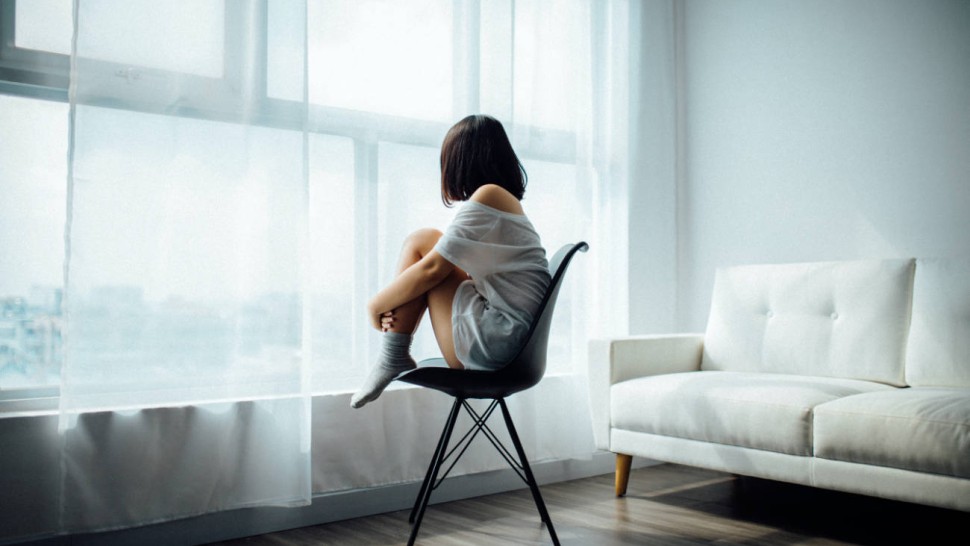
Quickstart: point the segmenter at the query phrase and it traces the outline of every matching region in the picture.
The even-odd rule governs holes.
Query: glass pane
[[[288,394],[299,388],[303,312],[301,290],[307,211],[307,191],[303,171],[303,135],[299,132],[82,106],[76,108],[78,135],[75,159],[68,305],[72,319],[68,358],[72,403],[84,408],[103,403],[158,404],[261,394]]]
[[[0,229],[0,390],[57,383],[60,366],[65,212],[66,208],[67,104],[33,100],[0,95]]]
[[[480,104],[482,112],[504,120],[512,120],[512,95],[513,85],[512,75],[514,62],[513,55],[513,18],[514,12],[512,0],[493,0],[480,5],[479,33],[480,41],[479,55],[480,87]]]
[[[79,3],[78,25],[88,29],[97,28],[99,32],[84,32],[84,39],[78,41],[78,55],[89,58],[211,77],[222,77],[225,35],[225,0],[169,0],[162,2],[151,0],[130,0],[123,2],[112,0],[86,0]],[[234,3],[236,9],[242,9],[242,3]]]
[[[307,8],[305,0],[277,0],[268,3],[267,64],[267,92],[269,97],[299,101],[303,100],[305,46],[303,27]]]
[[[435,148],[386,143],[381,143],[379,147],[378,214],[378,274],[380,287],[386,285],[393,277],[402,245],[406,236],[417,229],[431,227],[444,231],[454,215],[455,209],[445,208],[440,197],[440,181],[439,150]],[[441,357],[429,323],[425,320],[415,339],[412,353],[416,359]]]
[[[24,48],[51,52],[70,56],[73,30],[73,2],[62,0],[22,0],[16,2],[15,25],[15,47]]]
[[[515,1],[514,46],[514,119],[519,123],[531,126],[568,130],[574,129],[578,95],[582,83],[576,80],[582,73],[574,64],[587,58],[582,51],[589,40],[588,28],[589,18],[583,16],[583,6],[579,1],[547,0]]]
[[[311,102],[323,105],[421,119],[450,121],[452,114],[452,0],[419,0],[404,2],[392,0],[315,0],[309,3],[309,95]],[[269,85],[271,91],[277,87]]]
[[[548,250],[555,251],[550,245],[560,245],[570,241],[575,242],[582,234],[582,227],[587,219],[584,210],[588,208],[589,198],[583,195],[582,189],[577,182],[577,167],[573,164],[556,163],[536,160],[523,159],[528,175],[528,181],[523,204],[526,211],[536,228]]]
[[[591,200],[578,182],[576,165],[523,159],[529,176],[523,205],[541,238],[549,259],[563,245],[583,240],[585,227],[590,225],[589,216],[589,204]],[[548,358],[550,372],[571,372],[579,362],[577,355],[585,354],[586,348],[576,341],[586,339],[583,321],[585,317],[580,279],[583,274],[585,259],[578,259],[571,266],[566,282],[556,306],[554,322],[550,335]]]
[[[356,287],[355,252],[360,243],[355,236],[355,185],[353,141],[348,138],[320,135],[310,135],[310,260],[311,264],[310,289],[312,316],[314,391],[355,388],[350,379],[364,374],[365,368],[355,363],[354,347],[355,329],[367,327],[360,321],[351,320],[351,317],[362,317],[364,303],[355,298]]]

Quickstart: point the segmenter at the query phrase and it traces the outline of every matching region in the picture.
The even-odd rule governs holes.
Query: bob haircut
[[[442,144],[440,160],[441,172],[441,195],[443,203],[449,207],[456,201],[466,201],[480,187],[486,184],[496,184],[507,190],[519,200],[523,198],[527,181],[527,174],[513,149],[501,123],[494,118],[484,115],[471,115],[456,123],[447,133]]]

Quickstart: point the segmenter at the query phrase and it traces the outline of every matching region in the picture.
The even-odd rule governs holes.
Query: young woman
[[[410,234],[404,243],[395,279],[372,298],[367,307],[373,328],[383,331],[381,356],[362,387],[352,398],[351,406],[358,408],[378,397],[395,376],[416,366],[410,352],[412,336],[427,308],[430,314],[433,331],[443,356],[450,367],[459,369],[496,370],[516,354],[550,281],[546,256],[539,237],[521,206],[527,177],[500,122],[486,115],[468,116],[449,129],[441,149],[441,196],[446,207],[457,201],[465,202],[444,232],[426,228]]]

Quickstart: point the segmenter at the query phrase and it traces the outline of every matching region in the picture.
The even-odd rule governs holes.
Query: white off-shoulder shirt
[[[517,353],[550,282],[547,259],[538,234],[526,216],[502,211],[474,201],[466,201],[434,247],[443,257],[469,274],[471,278],[458,287],[453,304],[453,334],[457,357],[467,369],[494,370],[501,367]]]

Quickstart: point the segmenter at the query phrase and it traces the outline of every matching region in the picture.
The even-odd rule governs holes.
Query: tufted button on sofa
[[[729,267],[717,271],[706,333],[591,340],[589,348],[590,399],[597,446],[617,453],[617,495],[625,494],[631,457],[637,456],[759,477],[970,511],[970,259],[859,261]]]

